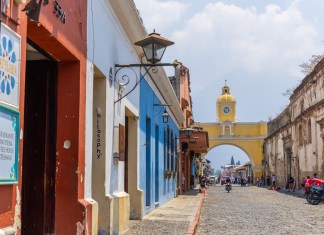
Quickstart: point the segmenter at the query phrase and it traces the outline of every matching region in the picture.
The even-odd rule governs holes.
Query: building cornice
[[[144,54],[141,48],[137,46],[134,45],[134,42],[138,41],[144,38],[147,34],[146,30],[144,26],[141,18],[133,0],[126,0],[128,1],[120,0],[108,0],[110,5],[112,8],[118,20],[123,28],[124,32],[127,36],[138,56],[138,58],[142,58]]]

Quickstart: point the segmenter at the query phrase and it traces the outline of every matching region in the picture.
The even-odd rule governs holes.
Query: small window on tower
[[[227,89],[225,89],[225,93],[227,93]]]

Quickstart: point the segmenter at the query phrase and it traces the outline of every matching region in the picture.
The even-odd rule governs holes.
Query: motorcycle
[[[232,186],[228,181],[225,186],[225,190],[229,193],[231,191],[232,187]]]
[[[308,196],[307,200],[310,204],[314,205],[318,205],[320,202],[324,200],[324,189],[320,187],[314,186],[313,186],[311,190],[312,191],[310,195]]]
[[[310,196],[312,193],[311,188],[305,188],[305,198],[308,203],[312,203],[310,201]]]

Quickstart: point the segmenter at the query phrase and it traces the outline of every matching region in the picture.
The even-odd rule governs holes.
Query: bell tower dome
[[[217,121],[220,122],[235,122],[236,120],[236,101],[234,97],[230,94],[230,88],[226,83],[227,81],[225,80],[225,85],[222,89],[222,94],[218,97],[216,105],[217,117]]]

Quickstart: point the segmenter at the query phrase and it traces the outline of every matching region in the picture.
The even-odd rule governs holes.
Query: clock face
[[[225,114],[229,114],[231,110],[230,107],[226,106],[224,106],[223,109],[223,113]]]

